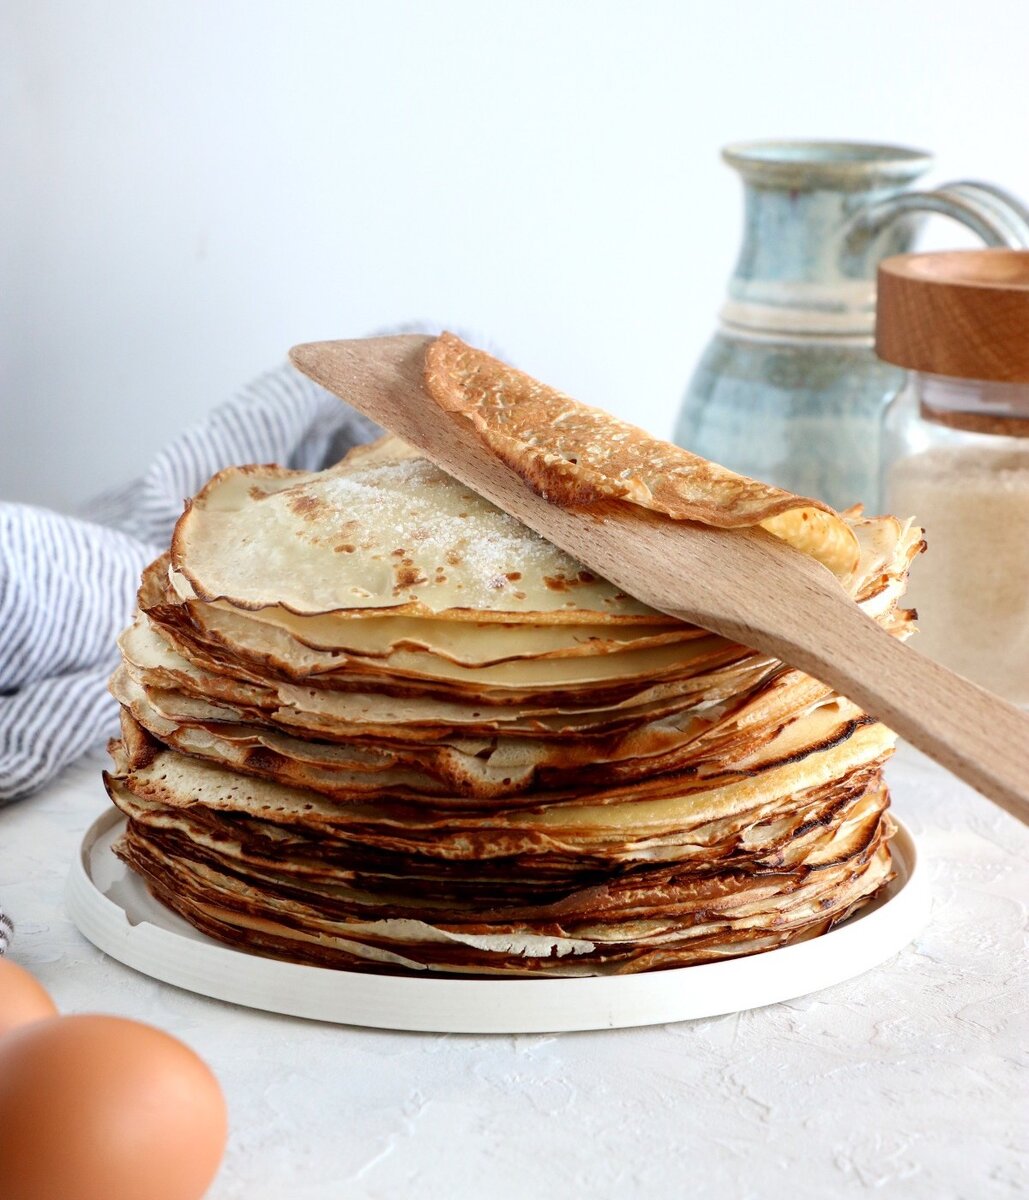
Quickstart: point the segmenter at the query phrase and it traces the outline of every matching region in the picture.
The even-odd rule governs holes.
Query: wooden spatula
[[[826,682],[1024,822],[1029,823],[1029,715],[922,656],[890,636],[856,606],[827,569],[760,529],[727,532],[618,505],[587,513],[562,509],[537,496],[514,472],[494,458],[467,423],[442,413],[421,387],[423,359],[430,337],[401,336],[300,345],[290,352],[297,368],[387,429],[419,448],[433,462],[601,575],[650,606],[777,657]]]

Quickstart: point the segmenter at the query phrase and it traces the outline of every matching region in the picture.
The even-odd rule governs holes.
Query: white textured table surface
[[[105,957],[79,936],[62,909],[64,876],[85,829],[107,802],[97,778],[99,757],[79,764],[43,793],[0,812],[0,899],[18,926],[11,956],[37,974],[63,1011],[108,1011],[147,1020],[181,1037],[211,1063],[227,1093],[232,1131],[227,1157],[209,1200],[351,1200],[355,1198],[701,1197],[812,1200],[859,1196],[968,1200],[1021,1195],[1026,1184],[1027,1088],[1020,1048],[1026,1041],[1025,900],[1029,835],[1020,825],[908,749],[890,765],[895,806],[918,840],[935,891],[932,923],[916,943],[874,972],[803,1000],[709,1020],[637,1030],[513,1037],[396,1034],[318,1024],[232,1007],[152,981]]]

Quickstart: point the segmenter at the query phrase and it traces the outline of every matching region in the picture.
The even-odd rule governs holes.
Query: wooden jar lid
[[[1029,382],[1029,250],[992,249],[906,254],[885,259],[879,264],[876,329],[876,353],[884,360],[917,371],[962,378],[1020,383]]]

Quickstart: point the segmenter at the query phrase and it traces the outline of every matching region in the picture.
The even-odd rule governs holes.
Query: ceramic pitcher
[[[760,142],[728,146],[722,156],[742,177],[745,190],[745,236],[717,329],[689,384],[675,432],[679,444],[738,471],[843,508],[859,501],[874,510],[878,487],[879,441],[883,405],[903,386],[903,372],[875,358],[873,345],[876,266],[881,258],[909,250],[927,213],[940,213],[960,221],[990,245],[1029,246],[1029,211],[1009,194],[982,182],[956,182],[929,192],[907,190],[933,163],[926,153],[894,146],[828,142]]]

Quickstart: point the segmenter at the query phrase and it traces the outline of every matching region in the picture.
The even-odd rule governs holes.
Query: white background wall
[[[661,432],[668,432],[685,381],[710,329],[734,255],[740,223],[738,185],[716,152],[733,138],[816,136],[897,141],[937,151],[937,177],[979,175],[1028,195],[1029,6],[1021,0],[680,0],[530,0],[502,3],[485,0],[4,0],[0,24],[0,496],[66,506],[131,475],[157,446],[301,340],[358,335],[384,325],[423,317],[480,332],[526,369]],[[942,221],[930,235],[934,244],[970,244]]]

